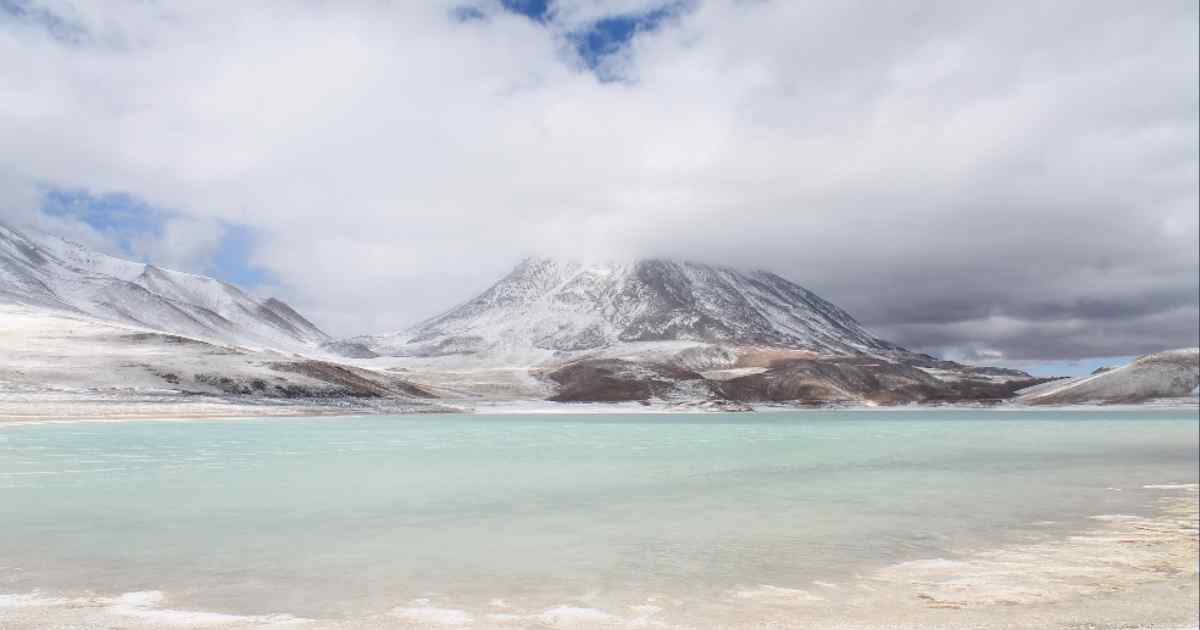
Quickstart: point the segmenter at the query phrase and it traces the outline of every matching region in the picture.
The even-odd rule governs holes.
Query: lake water
[[[159,592],[172,609],[246,615],[285,614],[320,620],[393,619],[421,626],[499,623],[541,610],[534,627],[553,626],[561,618],[613,620],[672,606],[679,610],[717,601],[732,615],[752,589],[834,589],[879,569],[911,560],[954,558],[968,550],[1058,538],[1097,525],[1096,515],[1149,515],[1163,496],[1154,486],[1197,483],[1197,410],[1054,410],[810,411],[751,414],[427,416],[0,425],[0,593],[63,596]]]

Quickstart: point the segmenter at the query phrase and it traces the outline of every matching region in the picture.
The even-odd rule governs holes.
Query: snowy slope
[[[1056,380],[1020,391],[1016,402],[1028,404],[1060,404],[1138,402],[1155,398],[1184,397],[1192,394],[1200,383],[1200,348],[1184,348],[1142,356],[1125,366],[1079,378]]]
[[[573,261],[535,258],[524,261],[507,276],[478,297],[446,313],[399,333],[347,340],[380,355],[414,357],[491,355],[516,357],[561,356],[649,342],[682,341],[739,346],[763,346],[804,350],[840,356],[902,350],[867,333],[850,315],[806,289],[766,271],[743,271],[688,262],[649,260],[591,265]]]
[[[0,421],[16,418],[130,417],[184,417],[194,415],[262,415],[373,411],[397,412],[432,409],[427,392],[399,376],[322,361],[296,354],[221,345],[60,310],[0,302]]]
[[[324,333],[285,304],[275,299],[260,301],[232,285],[211,278],[169,270],[109,256],[50,235],[18,231],[0,223],[0,301],[73,312],[103,319],[223,343],[251,347],[296,350],[312,349],[329,338]]]

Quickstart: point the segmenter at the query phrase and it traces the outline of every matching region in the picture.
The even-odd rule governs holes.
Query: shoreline
[[[485,416],[534,415],[663,415],[727,413],[753,413],[762,414],[834,411],[926,411],[931,412],[960,410],[1033,412],[1044,411],[1138,411],[1143,410],[1200,411],[1198,399],[1162,399],[1133,404],[1024,405],[1016,404],[980,405],[970,404],[907,405],[825,405],[821,406],[774,404],[749,405],[749,410],[731,410],[699,406],[693,403],[653,402],[647,405],[637,402],[564,403],[540,400],[437,400],[418,406],[405,401],[392,408],[386,404],[371,406],[357,400],[339,400],[330,404],[291,402],[286,400],[244,401],[215,398],[195,399],[120,400],[14,401],[0,397],[0,426],[83,422],[96,423],[143,421],[186,421],[321,417],[369,417],[440,414],[460,414]],[[47,404],[56,410],[47,413]]]
[[[340,630],[454,627],[510,629],[521,628],[768,628],[863,629],[969,628],[979,630],[1056,627],[1176,629],[1200,627],[1194,603],[1200,592],[1195,558],[1200,547],[1200,485],[1193,482],[1142,486],[1161,493],[1153,516],[1092,515],[1096,525],[1048,539],[967,551],[950,558],[913,559],[882,567],[840,584],[816,581],[809,585],[752,585],[732,590],[714,601],[692,602],[659,594],[645,594],[642,601],[629,601],[621,608],[593,608],[585,601],[517,602],[498,596],[485,605],[465,606],[441,597],[403,600],[391,608],[354,619],[304,618],[285,613],[246,614],[173,608],[169,593],[142,591],[118,594],[33,592],[0,594],[0,618],[8,630],[25,630],[78,627],[129,628],[196,627],[230,629],[253,628],[301,628]]]

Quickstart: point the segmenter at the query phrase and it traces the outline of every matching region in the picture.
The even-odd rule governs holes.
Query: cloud
[[[131,244],[131,250],[139,258],[167,268],[180,269],[195,269],[206,271],[211,268],[213,256],[220,246],[225,237],[225,230],[219,222],[211,219],[191,217],[178,217],[166,220],[157,234],[149,235],[143,234]]]
[[[825,3],[718,0],[691,2],[652,29],[638,29],[596,69],[584,61],[569,35],[610,16],[647,15],[674,4],[660,2],[559,0],[537,21],[505,9],[501,3],[169,3],[8,0],[0,5],[0,199],[28,218],[37,191],[49,186],[126,193],[203,225],[238,224],[257,235],[247,260],[275,276],[287,298],[337,334],[395,329],[467,298],[525,254],[673,256],[774,270],[830,298],[900,344],[960,356],[1000,355],[1004,359],[1121,355],[1196,342],[1200,275],[1197,4],[1193,3]],[[473,7],[483,18],[461,19],[462,7]]]

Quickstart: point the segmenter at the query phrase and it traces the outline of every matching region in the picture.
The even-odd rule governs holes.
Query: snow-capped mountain
[[[754,346],[805,350],[824,355],[854,355],[903,351],[895,345],[872,336],[846,312],[804,288],[767,271],[744,271],[689,262],[646,260],[619,263],[591,264],[565,260],[530,258],[518,265],[513,271],[481,295],[441,315],[398,333],[353,339],[339,347],[366,349],[378,355],[421,357],[497,354],[513,356],[522,352],[567,355],[641,342],[687,341],[732,346]]]
[[[881,404],[933,401],[997,401],[1037,381],[1020,371],[970,367],[911,352],[872,335],[849,314],[804,288],[772,273],[658,259],[598,264],[535,257],[524,261],[495,285],[468,302],[402,332],[326,343],[325,348],[352,360],[354,365],[409,373],[447,398],[542,398],[563,402],[663,401],[672,404],[703,404],[725,409],[746,403]]]
[[[21,232],[0,223],[0,301],[4,302],[79,313],[102,319],[226,344],[287,350],[310,349],[329,339],[326,334],[286,304],[276,299],[258,300],[233,285],[212,278],[168,270],[99,253],[71,241],[33,231]]]

